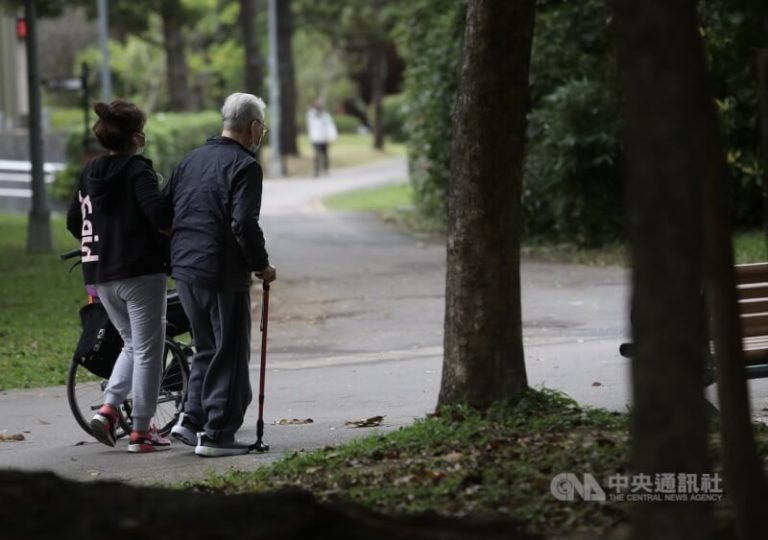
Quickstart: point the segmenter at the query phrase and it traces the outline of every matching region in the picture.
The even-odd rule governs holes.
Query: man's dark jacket
[[[139,155],[105,155],[92,160],[84,167],[67,213],[67,228],[81,243],[81,258],[85,284],[93,284],[164,272],[168,257],[168,239],[158,231],[170,229],[172,213],[169,202],[159,191],[158,180],[151,161]]]
[[[224,137],[211,137],[205,145],[189,153],[174,170],[167,187],[167,193],[172,203],[174,213],[171,242],[172,275],[174,279],[196,286],[217,290],[245,290],[251,285],[251,273],[264,270],[269,264],[263,233],[259,224],[263,175],[261,167],[251,152],[234,140]]]

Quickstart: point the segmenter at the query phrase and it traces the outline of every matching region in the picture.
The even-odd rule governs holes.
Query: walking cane
[[[265,452],[269,450],[269,446],[264,444],[262,440],[264,428],[263,414],[266,361],[268,318],[269,292],[270,285],[263,281],[263,295],[261,319],[260,329],[262,334],[260,372],[258,403],[257,440],[251,447],[258,452]]]

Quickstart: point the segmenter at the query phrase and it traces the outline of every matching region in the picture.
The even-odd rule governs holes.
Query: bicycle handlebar
[[[61,260],[67,260],[72,258],[79,257],[81,254],[81,248],[79,247],[59,255]]]

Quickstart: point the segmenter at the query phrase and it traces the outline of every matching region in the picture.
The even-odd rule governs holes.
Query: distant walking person
[[[252,398],[249,372],[251,326],[250,289],[253,273],[267,283],[277,278],[275,268],[270,265],[259,220],[262,194],[262,168],[253,156],[267,131],[264,122],[265,105],[262,99],[250,94],[236,93],[229,96],[222,107],[223,129],[221,136],[209,138],[205,145],[189,153],[175,169],[169,181],[168,192],[174,211],[171,244],[172,272],[183,307],[190,321],[196,349],[193,359],[183,413],[171,432],[174,437],[195,448],[196,455],[208,457],[231,456],[249,452],[249,444],[234,439]]]
[[[115,446],[119,406],[133,391],[132,430],[127,451],[141,453],[169,449],[170,441],[157,433],[150,423],[156,409],[162,369],[166,315],[166,274],[164,270],[168,240],[162,238],[159,231],[170,232],[172,207],[159,190],[158,179],[150,160],[138,155],[146,142],[143,132],[146,116],[136,105],[120,100],[109,103],[96,103],[94,109],[98,116],[92,130],[99,141],[110,153],[87,162],[67,214],[67,228],[81,243],[81,258],[85,283],[92,286],[124,343],[105,390],[104,403],[90,423],[93,436],[106,445]]]
[[[320,100],[315,100],[306,115],[306,121],[309,139],[314,148],[314,154],[315,176],[320,176],[321,172],[329,173],[329,144],[335,141],[338,135],[336,126],[332,117],[324,108]]]

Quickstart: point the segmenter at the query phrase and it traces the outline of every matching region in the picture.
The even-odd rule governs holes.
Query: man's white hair
[[[238,92],[232,94],[227,97],[221,109],[224,128],[239,131],[245,128],[252,122],[257,120],[263,123],[266,106],[265,102],[261,98],[251,94]]]

